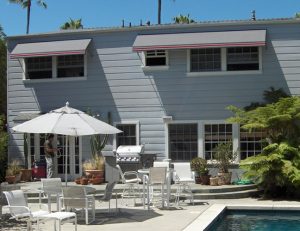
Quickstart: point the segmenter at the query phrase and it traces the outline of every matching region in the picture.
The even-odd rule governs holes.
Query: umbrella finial
[[[69,107],[69,102],[66,102],[66,107]]]

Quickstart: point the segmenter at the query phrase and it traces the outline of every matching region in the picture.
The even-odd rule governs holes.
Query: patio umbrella
[[[67,102],[65,107],[50,111],[50,112],[45,114],[23,123],[12,128],[14,131],[26,133],[50,133],[64,135],[66,136],[66,152],[65,175],[65,180],[67,184],[67,157],[68,153],[67,149],[68,137],[71,136],[82,136],[100,134],[116,134],[122,132],[122,131],[112,126],[89,115],[79,110],[69,107],[69,103]]]

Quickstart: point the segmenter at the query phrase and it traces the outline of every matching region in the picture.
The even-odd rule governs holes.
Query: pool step
[[[238,191],[231,192],[227,192],[219,193],[221,192],[215,193],[194,193],[194,198],[202,200],[203,199],[236,199],[252,197],[258,195],[260,191],[256,189],[252,189],[248,190]]]

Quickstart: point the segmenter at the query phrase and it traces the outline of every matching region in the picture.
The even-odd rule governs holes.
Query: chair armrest
[[[195,171],[192,171],[191,174],[191,176],[195,183]]]
[[[173,181],[174,179],[175,183],[178,183],[180,180],[180,178],[176,172],[175,170],[173,173]]]

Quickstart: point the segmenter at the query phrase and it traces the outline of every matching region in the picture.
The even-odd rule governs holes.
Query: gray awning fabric
[[[248,30],[244,31],[233,31],[213,32],[191,33],[164,34],[146,35],[138,35],[133,45],[133,50],[139,52],[137,51],[142,51],[162,49],[185,49],[198,48],[221,47],[254,46],[265,46],[266,42],[266,30]]]
[[[85,54],[87,48],[91,41],[91,39],[84,39],[82,40],[73,40],[57,41],[45,42],[31,43],[17,44],[15,48],[13,50],[10,55],[11,58],[20,58],[29,57],[48,56],[66,55],[79,54]]]
[[[28,121],[37,117],[41,115],[43,113],[37,113],[39,112],[33,113],[22,112],[18,114],[13,120],[15,123],[19,123],[23,122]]]

